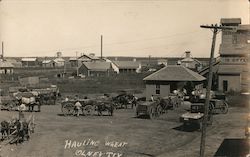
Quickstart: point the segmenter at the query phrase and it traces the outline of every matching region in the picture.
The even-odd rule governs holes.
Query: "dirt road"
[[[116,110],[113,117],[105,116],[82,116],[78,117],[70,116],[65,117],[61,115],[60,106],[43,106],[41,113],[34,113],[36,125],[35,131],[30,140],[18,145],[2,145],[1,152],[1,157],[66,157],[77,156],[90,157],[139,157],[183,157],[198,156],[199,152],[200,136],[200,132],[192,128],[189,130],[181,130],[181,123],[179,123],[179,117],[184,111],[181,107],[177,110],[172,110],[159,118],[152,120],[135,118],[135,113],[133,109]],[[224,138],[244,138],[244,129],[247,112],[246,108],[230,108],[228,115],[215,115],[213,126],[209,126],[206,150],[206,155],[211,156],[214,154]],[[0,111],[0,120],[6,120],[17,114],[17,112]],[[24,113],[27,116],[32,113]]]

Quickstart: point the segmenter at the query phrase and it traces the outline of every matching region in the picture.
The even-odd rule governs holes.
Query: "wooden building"
[[[12,74],[13,73],[13,69],[14,67],[11,63],[6,61],[0,60],[0,74]]]
[[[107,62],[84,62],[79,69],[79,74],[82,74],[88,77],[92,77],[105,76],[109,76],[114,72],[111,66],[111,63]]]
[[[148,76],[143,79],[145,81],[146,85],[146,99],[149,100],[151,96],[163,97],[167,96],[175,90],[184,88],[188,86],[188,82],[193,82],[191,83],[195,86],[193,88],[196,86],[201,86],[206,78],[191,70],[183,66],[179,65],[169,65],[165,67]]]
[[[112,67],[116,73],[120,74],[125,73],[139,73],[141,69],[141,65],[140,62],[136,61],[113,61],[112,63]]]
[[[220,57],[220,62],[218,70],[218,89],[225,92],[232,91],[245,91],[249,90],[250,80],[249,66],[250,46],[250,25],[241,25],[241,18],[222,18],[221,21],[221,25],[225,26],[234,27],[235,29],[234,31],[228,30],[222,30],[222,38],[219,51]]]
[[[37,58],[23,58],[21,59],[22,67],[35,67],[39,66],[39,64]]]

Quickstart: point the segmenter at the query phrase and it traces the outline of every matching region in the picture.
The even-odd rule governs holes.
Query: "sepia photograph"
[[[0,0],[0,157],[250,157],[250,0]]]

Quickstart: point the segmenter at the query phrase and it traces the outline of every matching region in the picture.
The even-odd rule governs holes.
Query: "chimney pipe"
[[[102,55],[103,51],[103,36],[101,34],[101,60],[103,57],[103,53]]]
[[[2,56],[1,57],[3,61],[4,59],[4,42],[2,42]]]

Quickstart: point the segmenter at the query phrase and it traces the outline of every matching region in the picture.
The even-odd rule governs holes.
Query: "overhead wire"
[[[118,42],[104,43],[104,45],[105,47],[110,46],[119,45],[134,44],[139,42],[143,42],[155,40],[166,39],[173,38],[181,36],[194,35],[195,33],[199,33],[199,31],[195,30],[197,31],[192,31],[183,33],[179,33],[168,35],[159,36],[150,38],[141,39],[125,41]],[[97,48],[101,46],[98,44],[94,44],[92,45],[85,46],[70,48],[61,48],[50,50],[32,51],[32,53],[46,53],[50,52],[55,53],[57,51],[84,51],[83,49],[93,48]],[[182,44],[186,42],[180,42],[182,43],[177,42],[177,43],[164,44],[164,45],[153,46],[145,48],[133,48],[133,50],[143,50],[151,48],[155,48],[164,46],[168,46]],[[108,51],[111,52],[113,51]],[[189,41],[190,43],[190,40]],[[26,52],[27,54],[27,51]]]

